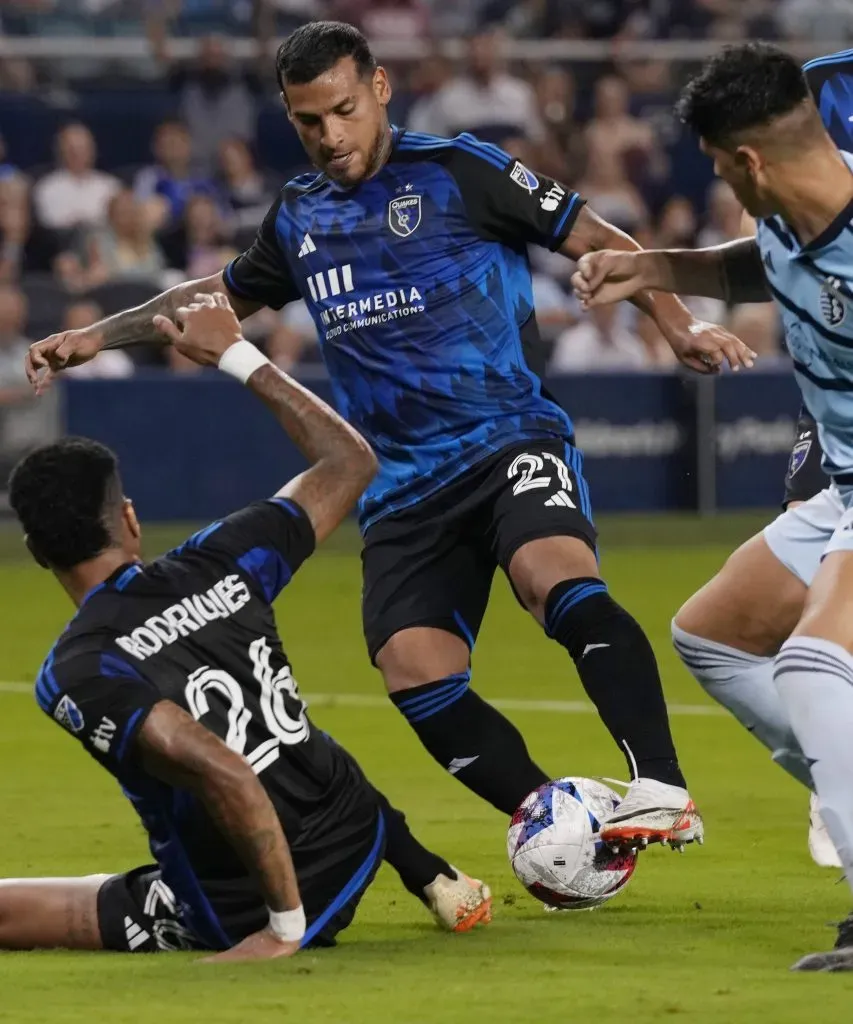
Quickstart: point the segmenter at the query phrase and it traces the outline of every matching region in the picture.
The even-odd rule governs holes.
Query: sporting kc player
[[[478,795],[509,815],[528,792],[547,781],[515,727],[470,688],[470,658],[497,565],[506,573],[521,604],[573,659],[587,692],[631,767],[633,786],[602,834],[611,844],[684,843],[702,838],[702,825],[679,769],[653,650],[636,620],[614,600],[600,576],[590,498],[569,417],[545,392],[528,357],[538,337],[526,246],[541,245],[574,259],[597,248],[638,249],[635,242],[597,217],[571,189],[523,166],[500,149],[465,135],[450,139],[408,132],[388,124],[389,80],[358,31],[342,23],[314,22],[286,39],[277,56],[277,74],[288,115],[318,172],[297,177],[283,188],[251,247],[219,275],[177,289],[82,332],[57,335],[33,346],[27,367],[33,382],[107,348],[153,338],[152,316],[169,313],[191,292],[226,289],[240,315],[304,298],[313,315],[339,410],[366,436],[381,467],[359,503],[364,545],[363,621],[369,655],[383,674],[389,694],[434,759]],[[633,301],[653,317],[684,364],[711,373],[726,359],[736,368],[752,365],[752,353],[726,331],[696,321],[676,298],[643,293]]]
[[[131,502],[123,496],[114,455],[97,442],[72,437],[37,450],[19,462],[10,479],[10,498],[36,561],[52,570],[77,607],[76,614],[50,652],[36,679],[38,704],[117,779],[148,833],[153,863],[122,875],[0,881],[0,949],[57,947],[145,952],[166,949],[219,950],[213,959],[263,959],[289,955],[308,945],[334,945],[336,933],[347,926],[384,856],[398,870],[406,887],[432,909],[443,925],[459,932],[489,919],[489,889],[463,876],[414,840],[402,815],[371,787],[350,755],[310,722],[277,632],[271,603],[314,549],[345,517],[376,470],[376,461],[366,442],[333,411],[274,367],[246,340],[225,296],[217,293],[176,312],[181,328],[161,317],[158,326],[183,354],[238,377],[267,405],[312,465],[275,495],[212,524],[166,556],[146,565],[139,560],[140,531]]]
[[[853,592],[853,350],[853,154],[839,150],[822,121],[802,71],[791,57],[774,47],[752,44],[726,50],[686,87],[680,103],[681,115],[757,224],[757,236],[706,250],[594,254],[581,260],[575,279],[577,293],[589,304],[621,299],[637,288],[657,288],[744,302],[775,299],[783,320],[786,339],[806,407],[814,417],[830,487],[781,516],[736,555],[736,577],[724,570],[679,612],[672,627],[676,648],[699,680],[774,752],[774,758],[804,783],[816,789],[826,827],[853,888],[853,628],[848,611]],[[853,915],[840,925],[836,950],[806,957],[795,966],[802,970],[853,970]],[[794,459],[807,457],[805,437]]]

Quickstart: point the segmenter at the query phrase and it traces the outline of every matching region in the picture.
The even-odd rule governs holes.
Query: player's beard
[[[369,151],[366,164],[365,180],[376,174],[385,162],[390,152],[391,144],[391,135],[387,122],[382,121]]]

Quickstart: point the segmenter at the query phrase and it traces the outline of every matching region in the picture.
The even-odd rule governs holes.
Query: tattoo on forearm
[[[208,294],[225,289],[221,273],[211,277],[184,283],[156,296],[144,304],[119,313],[104,320],[98,325],[103,332],[105,342],[102,348],[113,349],[139,343],[167,343],[163,335],[156,331],[152,323],[154,316],[159,315],[172,319],[179,308],[193,301],[193,296],[197,293]],[[241,319],[260,308],[259,304],[241,300],[232,296],[231,301],[237,315]]]
[[[139,738],[144,765],[152,774],[170,784],[190,790],[200,798],[211,818],[236,851],[248,872],[254,875],[265,900],[273,910],[284,910],[298,905],[300,901],[297,881],[288,845],[275,810],[264,788],[243,758],[229,750],[220,739],[193,720],[189,713],[165,700],[152,709]]]

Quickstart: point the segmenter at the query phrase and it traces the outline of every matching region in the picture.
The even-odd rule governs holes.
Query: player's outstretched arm
[[[124,347],[136,343],[164,343],[164,337],[153,325],[154,316],[162,316],[173,319],[179,308],[189,305],[194,295],[227,291],[222,272],[208,278],[187,282],[166,291],[143,304],[106,318],[88,328],[61,332],[33,344],[26,358],[26,370],[29,381],[40,392],[49,385],[52,377],[66,367],[88,362],[104,349]],[[261,308],[261,304],[233,296],[231,301],[237,316],[242,320]]]
[[[600,305],[641,294],[645,290],[705,296],[724,300],[729,303],[765,302],[771,299],[762,267],[759,247],[754,238],[744,238],[715,247],[697,250],[655,250],[632,252],[602,251],[582,256],[572,282],[577,294],[588,307]]]
[[[643,251],[635,240],[585,207],[580,212],[571,231],[559,250],[579,263],[573,282],[577,295],[587,305],[627,299],[652,318],[681,361],[699,372],[715,372],[726,359],[733,369],[752,366],[756,355],[742,342],[723,328],[696,320],[675,294],[708,295],[736,301],[764,301],[768,296],[758,299],[747,299],[727,290],[729,278],[723,276],[722,264],[729,264],[719,258],[681,259],[682,251]],[[743,267],[735,267],[730,282],[733,288],[742,288],[739,282]],[[748,244],[757,250],[754,238],[732,244],[742,253]],[[763,270],[758,256],[758,272],[763,286]],[[698,254],[683,251],[689,258]],[[751,257],[746,260],[753,270]]]
[[[135,753],[147,772],[170,785],[188,790],[198,797],[224,836],[233,846],[247,870],[255,878],[270,911],[270,925],[230,950],[210,959],[270,958],[291,955],[297,951],[305,929],[305,920],[294,867],[289,848],[276,812],[264,788],[245,759],[228,748],[219,738],[199,724],[185,711],[170,701],[163,700],[153,706],[135,739]]]
[[[177,310],[175,317],[177,324],[163,316],[156,317],[156,326],[181,352],[202,365],[215,365],[239,379],[267,405],[291,439],[312,466],[292,480],[279,492],[279,496],[291,498],[301,506],[311,522],[317,542],[324,540],[346,517],[375,473],[378,465],[375,456],[366,441],[327,404],[270,363],[255,347],[241,337],[240,326],[225,294],[218,293],[212,296],[199,294],[190,306]]]

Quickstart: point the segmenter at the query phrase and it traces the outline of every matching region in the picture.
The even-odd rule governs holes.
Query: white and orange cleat
[[[686,789],[647,778],[638,778],[631,783],[624,798],[611,816],[602,823],[599,834],[602,841],[613,849],[642,849],[651,844],[667,845],[682,852],[685,845],[694,842],[701,844],[704,840],[704,827],[703,820]]]
[[[467,875],[453,867],[457,875],[455,880],[441,873],[424,890],[427,904],[440,926],[449,931],[460,933],[468,931],[480,924],[488,924],[491,920],[492,897],[488,885]]]

